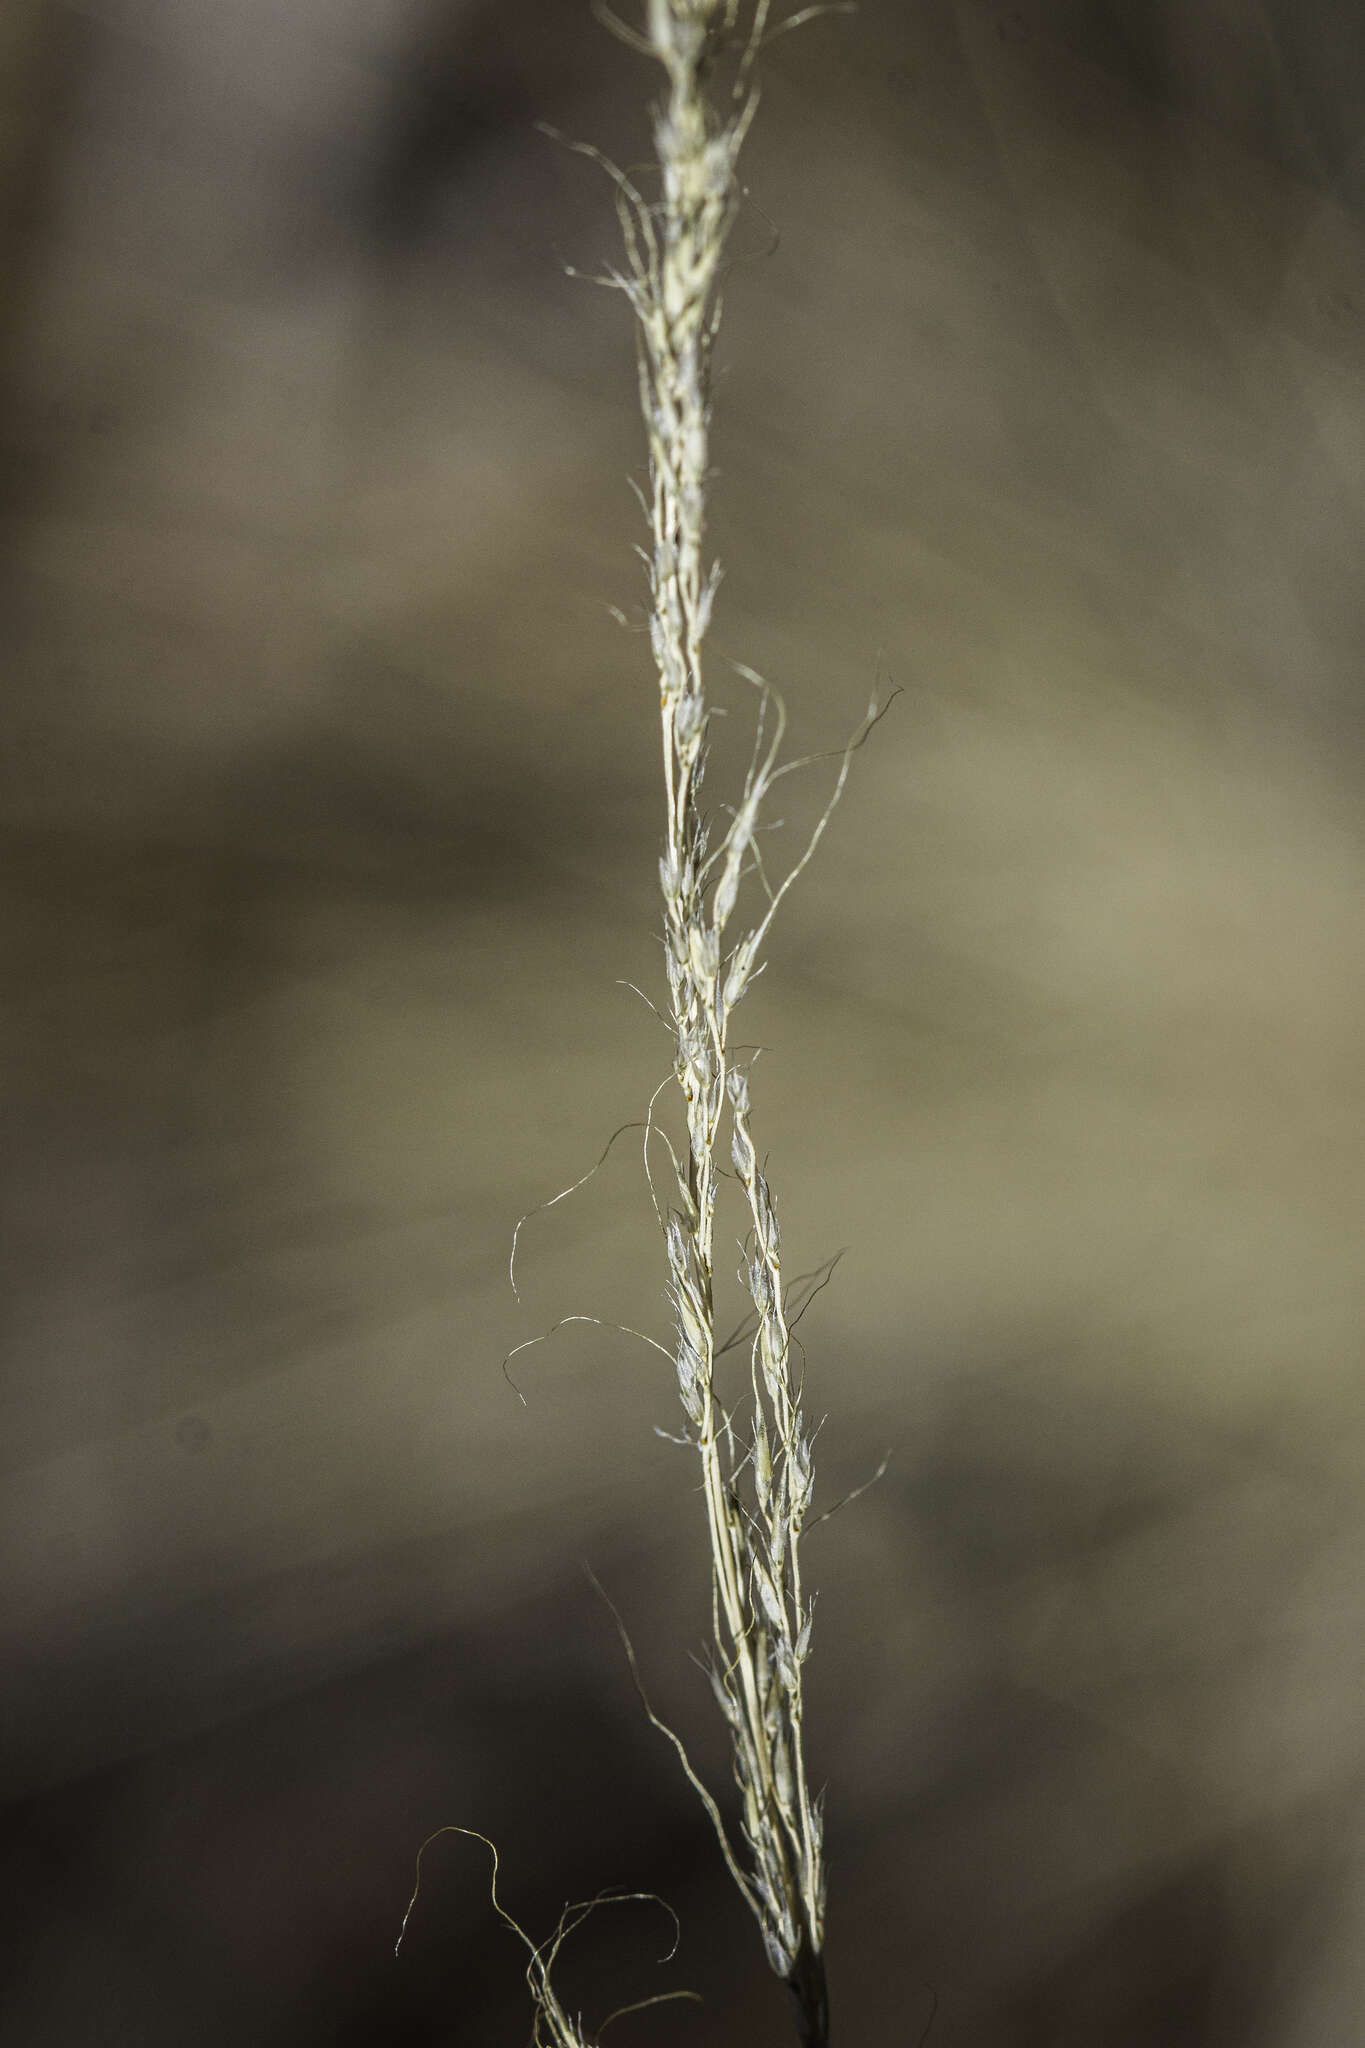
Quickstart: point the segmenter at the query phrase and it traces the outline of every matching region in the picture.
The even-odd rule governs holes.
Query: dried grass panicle
[[[657,198],[611,165],[627,261],[600,281],[625,293],[637,320],[640,396],[649,444],[650,634],[659,683],[666,820],[660,864],[668,1002],[687,1143],[671,1152],[676,1192],[661,1216],[676,1333],[674,1362],[687,1435],[700,1460],[713,1570],[712,1686],[730,1732],[746,1854],[736,1855],[721,1829],[728,1866],[759,1924],[770,1965],[795,1991],[804,2039],[827,2040],[822,1957],[826,1894],[820,1802],[811,1792],[805,1759],[803,1673],[812,1640],[813,1602],[802,1576],[801,1541],[813,1494],[811,1442],[792,1332],[792,1290],[783,1279],[778,1211],[753,1138],[749,1069],[730,1044],[731,1015],[762,968],[761,950],[779,903],[817,845],[875,709],[841,758],[834,794],[799,860],[774,889],[756,847],[760,821],[772,784],[798,762],[778,766],[785,717],[778,696],[751,670],[738,670],[758,691],[755,744],[742,790],[722,830],[700,810],[710,714],[701,659],[720,571],[705,555],[711,356],[718,323],[721,262],[738,203],[737,161],[757,103],[752,66],[761,43],[796,21],[771,22],[769,0],[648,0],[642,32],[615,24],[633,47],[659,62],[666,82],[653,116]],[[718,1387],[715,1291],[716,1207],[727,1158],[744,1206],[741,1282],[749,1298],[750,1378],[744,1401],[728,1406]],[[741,899],[756,881],[753,919],[740,916]],[[710,89],[729,63],[729,89]]]

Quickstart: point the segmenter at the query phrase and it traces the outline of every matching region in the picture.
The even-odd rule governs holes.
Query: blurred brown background
[[[25,2048],[491,2043],[525,2037],[517,1947],[492,1921],[479,1845],[438,1842],[401,1958],[391,1956],[421,1838],[445,1821],[497,1837],[508,1901],[536,1931],[599,1885],[657,1886],[682,1916],[680,1956],[644,1908],[598,1916],[565,1959],[565,1994],[590,2016],[676,1983],[707,1999],[619,2022],[621,2042],[784,2043],[787,2016],[671,1756],[642,1719],[585,1558],[626,1612],[655,1696],[724,1782],[709,1700],[686,1655],[706,1626],[696,1506],[658,1359],[582,1327],[517,1360],[524,1410],[498,1373],[504,1350],[569,1311],[664,1323],[660,1267],[631,1146],[524,1234],[522,1312],[505,1274],[516,1216],[584,1170],[667,1067],[663,1035],[617,978],[655,985],[656,740],[646,643],[607,616],[639,605],[632,346],[622,302],[562,275],[613,250],[606,181],[534,123],[640,158],[647,72],[569,0],[8,0],[0,15],[3,1130],[3,2041]],[[728,568],[714,644],[782,685],[800,748],[837,744],[880,677],[904,689],[782,925],[745,1029],[772,1047],[755,1084],[792,1266],[850,1250],[806,1322],[826,1501],[895,1452],[885,1481],[810,1540],[819,1583],[812,1751],[830,1786],[832,1987],[840,2042],[937,2048],[1305,2048],[1357,2041],[1365,1971],[1365,1533],[1362,649],[1365,644],[1365,24],[1352,0],[868,0],[774,46],[727,293],[713,536]],[[713,793],[750,709],[736,686]],[[790,808],[789,837],[820,801],[817,769]]]

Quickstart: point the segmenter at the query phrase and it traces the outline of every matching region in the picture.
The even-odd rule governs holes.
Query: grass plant
[[[640,494],[648,524],[649,633],[658,688],[664,812],[660,881],[672,1069],[651,1101],[643,1126],[644,1169],[663,1240],[673,1342],[646,1338],[673,1366],[686,1444],[697,1457],[710,1558],[712,1635],[706,1666],[728,1733],[740,1815],[733,1832],[676,1735],[640,1696],[651,1719],[670,1739],[710,1818],[729,1874],[757,1923],[768,1964],[791,1990],[799,2037],[807,2048],[829,2048],[829,2009],[824,1960],[826,1884],[822,1804],[806,1759],[805,1677],[815,1606],[802,1555],[815,1484],[802,1348],[793,1327],[831,1269],[785,1277],[776,1199],[758,1150],[751,1080],[755,1053],[734,1042],[733,1016],[764,967],[764,946],[783,900],[813,855],[846,782],[852,754],[882,714],[875,704],[837,755],[833,789],[797,859],[774,880],[759,848],[774,785],[809,761],[780,759],[786,716],[780,694],[747,665],[730,664],[756,703],[752,751],[735,799],[707,813],[701,804],[712,716],[702,660],[720,573],[705,549],[712,374],[725,246],[741,201],[738,162],[759,102],[754,66],[766,42],[817,13],[849,10],[811,7],[774,22],[770,0],[647,0],[639,28],[600,11],[616,34],[663,71],[652,119],[655,162],[649,175],[629,176],[588,143],[570,145],[605,168],[614,186],[625,257],[596,281],[624,295],[635,321],[649,480]],[[546,1945],[527,1943],[537,2042],[552,2048],[587,2048],[580,2026],[561,2008],[549,1981],[555,1955],[583,1909],[571,1907]],[[743,1308],[728,1334],[718,1319],[718,1234],[722,1209],[734,1210]],[[730,1353],[748,1355],[737,1391],[721,1368]],[[672,1116],[660,1099],[675,1086]]]
[[[705,546],[713,349],[719,324],[722,257],[739,202],[738,160],[758,103],[753,64],[765,41],[805,16],[772,23],[768,0],[649,0],[645,30],[627,39],[663,69],[664,91],[653,112],[657,197],[612,167],[627,263],[604,280],[627,297],[638,329],[640,398],[649,447],[650,637],[659,686],[665,829],[660,867],[669,1025],[686,1139],[676,1146],[664,1135],[670,1170],[666,1196],[650,1181],[664,1241],[674,1328],[673,1360],[687,1439],[699,1459],[712,1576],[711,1688],[729,1730],[743,1841],[738,1846],[696,1776],[732,1879],[757,1922],[769,1964],[793,1991],[802,2041],[822,2045],[830,2038],[824,1952],[826,1893],[822,1807],[806,1765],[804,1680],[815,1612],[801,1554],[815,1483],[794,1292],[784,1277],[777,1206],[754,1139],[751,1061],[732,1041],[733,1015],[763,967],[763,947],[782,901],[814,852],[844,785],[852,752],[878,716],[874,708],[840,759],[833,793],[799,858],[774,885],[758,850],[765,805],[776,781],[804,763],[779,761],[785,718],[781,698],[749,667],[735,666],[758,695],[753,751],[737,800],[708,817],[701,802],[711,715],[702,658],[719,576]],[[739,1195],[745,1316],[727,1338],[717,1326],[717,1214],[727,1178]],[[722,1392],[717,1369],[727,1350],[748,1348],[747,1386],[737,1401]],[[656,1122],[652,1103],[645,1143],[647,1169]]]

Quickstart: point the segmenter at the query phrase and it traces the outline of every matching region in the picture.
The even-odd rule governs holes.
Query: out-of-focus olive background
[[[641,1715],[587,1559],[626,1615],[654,1697],[724,1783],[710,1700],[688,1657],[707,1621],[696,1503],[662,1362],[628,1340],[578,1325],[499,1375],[505,1350],[571,1311],[666,1326],[635,1141],[522,1235],[522,1310],[506,1281],[517,1215],[585,1170],[667,1069],[664,1034],[619,980],[655,986],[656,730],[639,603],[632,342],[622,301],[563,275],[613,251],[609,185],[534,124],[641,159],[648,71],[571,0],[9,0],[0,17],[3,1138],[3,2040],[31,2048],[491,2043],[524,2038],[517,1945],[492,1920],[480,1845],[442,1836],[396,1962],[417,1844],[447,1821],[497,1838],[508,1902],[536,1933],[600,1885],[658,1888],[683,1924],[676,1962],[657,1908],[601,1913],[565,1952],[564,1995],[590,2017],[675,1984],[706,1997],[618,2022],[622,2042],[783,2043],[787,2017],[674,1760]],[[814,1767],[829,1783],[832,1974],[839,2041],[945,2048],[1320,2048],[1357,2039],[1365,1948],[1365,1141],[1361,650],[1365,647],[1365,25],[1351,0],[872,0],[773,45],[730,272],[717,404],[719,801],[752,707],[725,659],[751,662],[785,690],[798,748],[837,746],[878,682],[903,690],[782,923],[746,1029],[769,1047],[754,1082],[793,1271],[849,1247],[804,1327],[826,1502],[894,1453],[883,1482],[809,1539],[822,1594],[811,1671]],[[819,808],[829,763],[786,785],[789,842]]]

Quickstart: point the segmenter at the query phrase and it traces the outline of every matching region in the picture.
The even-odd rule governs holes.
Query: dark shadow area
[[[603,1890],[650,1888],[688,1914],[676,1961],[656,1965],[675,1943],[668,1913],[646,1903],[600,1909],[566,1948],[560,1973],[564,1999],[591,2012],[685,1985],[705,1993],[718,2040],[734,1976],[748,1967],[746,1933],[724,1910],[709,1831],[609,1662],[595,1596],[578,1577],[419,1651],[371,1663],[369,1669],[5,1810],[0,1868],[11,1939],[0,2036],[33,2044],[202,2042],[321,2043],[476,2041],[519,2037],[530,2010],[518,1990],[526,1958],[489,1906],[490,1856],[479,1842],[448,1834],[431,1843],[400,1955],[394,1955],[422,1840],[447,1823],[478,1829],[498,1843],[504,1902],[540,1940],[567,1902]],[[653,2039],[685,2040],[688,2028],[662,2008]]]

